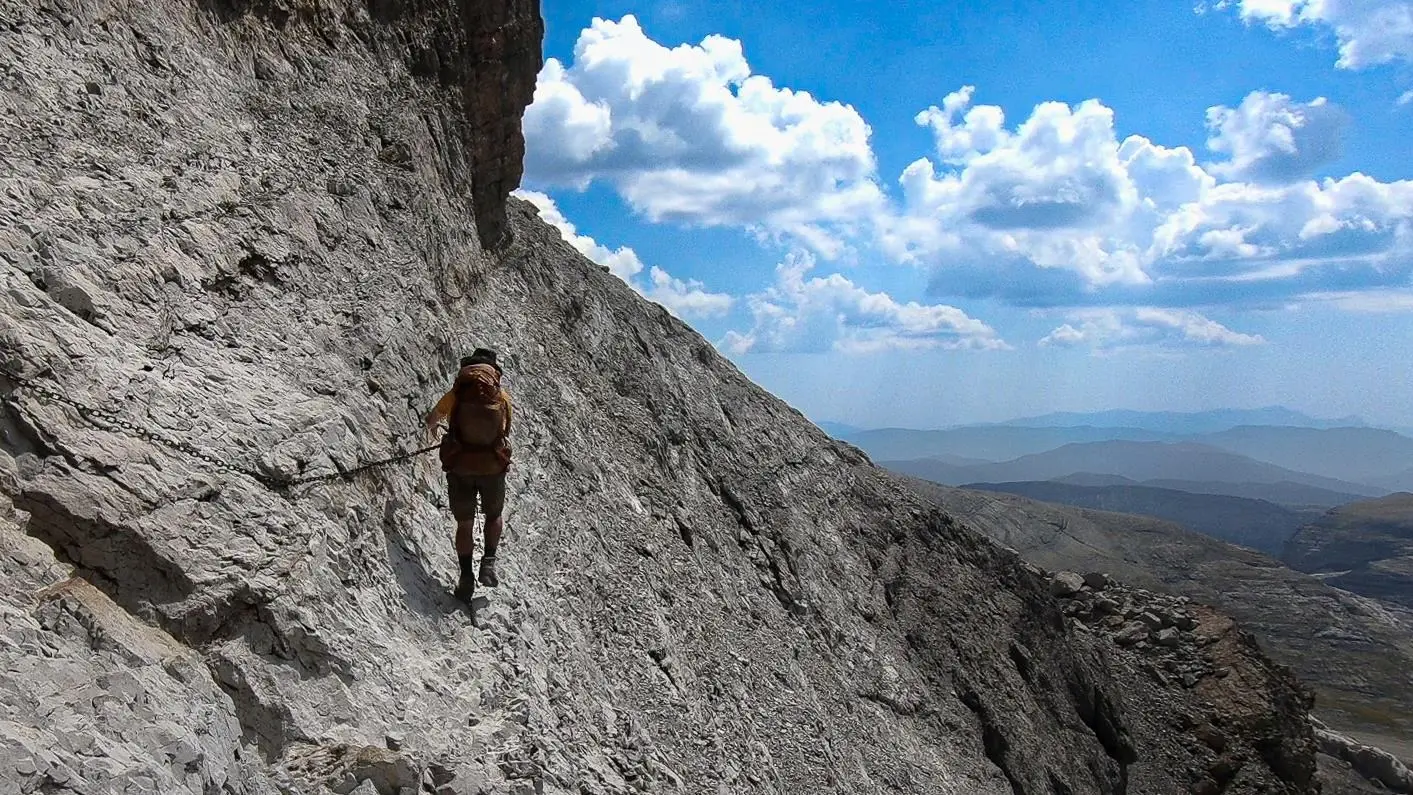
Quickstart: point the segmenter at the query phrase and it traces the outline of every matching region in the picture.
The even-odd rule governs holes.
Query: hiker
[[[478,348],[469,356],[463,357],[452,388],[438,402],[427,418],[426,427],[430,434],[442,419],[448,420],[448,430],[442,439],[440,451],[442,466],[446,474],[449,502],[456,525],[455,546],[460,566],[460,578],[453,595],[468,602],[474,592],[477,580],[488,588],[498,586],[495,564],[498,544],[502,533],[506,474],[510,464],[511,450],[508,442],[512,410],[509,396],[500,386],[502,370],[494,350]],[[472,577],[475,521],[479,498],[481,512],[485,516],[483,553],[478,577]]]

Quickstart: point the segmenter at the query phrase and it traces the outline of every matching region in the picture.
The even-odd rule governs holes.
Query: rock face
[[[1413,609],[1413,494],[1399,493],[1378,499],[1354,503],[1331,510],[1319,519],[1300,528],[1285,546],[1282,559],[1294,569],[1319,575],[1333,586]]]
[[[1363,744],[1331,730],[1321,722],[1315,721],[1316,737],[1324,754],[1343,760],[1367,780],[1376,782],[1389,791],[1399,793],[1413,793],[1413,773],[1398,759],[1389,753]]]
[[[1304,718],[1313,699],[1286,668],[1272,664],[1264,657],[1253,637],[1210,608],[1116,583],[1106,583],[1100,588],[1087,587],[1072,594],[1063,611],[1081,629],[1112,639],[1119,648],[1113,662],[1144,682],[1134,689],[1139,698],[1151,699],[1152,707],[1139,713],[1178,733],[1181,740],[1166,749],[1173,768],[1199,772],[1182,791],[1200,793],[1259,790],[1274,785],[1272,771],[1281,779],[1309,782],[1315,778],[1315,761],[1304,738],[1293,738],[1277,726]],[[1255,698],[1244,678],[1259,669],[1266,692]],[[1282,716],[1273,722],[1269,710],[1274,703]]]
[[[1229,792],[1313,793],[1314,738],[1290,678],[1234,639],[1222,703],[1240,704],[1236,726],[1260,720],[1265,745],[1253,750],[1236,730],[1230,772],[1190,745],[1171,715],[1198,714],[1188,687],[1162,687],[1109,634],[1066,620],[1044,577],[749,382],[694,332],[580,256],[523,201],[500,202],[517,175],[518,113],[539,61],[535,7],[514,2],[0,2],[0,133],[7,147],[0,183],[0,360],[17,378],[0,378],[0,659],[0,778],[23,792],[419,793],[838,792],[1019,793],[1175,792],[1226,779]],[[500,585],[469,610],[448,596],[455,568],[442,474],[429,455],[343,477],[360,463],[421,447],[420,418],[448,385],[459,355],[480,344],[500,349],[517,414]],[[270,484],[320,474],[332,479],[286,489]]]

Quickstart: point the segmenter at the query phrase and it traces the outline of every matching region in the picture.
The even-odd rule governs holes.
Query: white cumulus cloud
[[[877,182],[869,127],[854,108],[774,85],[769,78],[752,72],[738,41],[715,34],[697,44],[669,48],[650,39],[632,15],[617,21],[598,19],[580,33],[570,65],[549,58],[540,73],[533,102],[524,116],[528,184],[582,186],[599,179],[611,183],[633,208],[650,219],[755,228],[771,234],[792,235],[831,256],[844,246],[841,236],[872,216],[886,202]]]
[[[1339,157],[1343,129],[1347,121],[1344,112],[1321,97],[1304,104],[1294,102],[1287,95],[1257,91],[1249,94],[1236,109],[1220,106],[1207,110],[1208,127],[1214,133],[1208,142],[1210,150],[1230,156],[1229,160],[1211,167],[1213,173],[1224,178],[1269,183],[1286,183],[1310,176],[1315,170]]]
[[[968,86],[917,117],[919,123],[931,128],[938,144],[935,159],[923,158],[906,168],[900,181],[905,201],[901,214],[880,221],[880,245],[895,258],[933,266],[935,294],[1002,298],[1021,305],[1107,304],[1197,306],[1270,300],[1329,290],[1378,289],[1407,284],[1413,275],[1413,181],[1382,183],[1361,174],[1315,182],[1307,176],[1336,155],[1343,115],[1320,98],[1303,104],[1282,95],[1254,91],[1236,108],[1209,109],[1213,150],[1224,159],[1203,167],[1186,147],[1167,148],[1138,135],[1117,139],[1112,111],[1094,99],[1072,106],[1047,101],[1012,130],[999,107],[968,107],[974,91]]]
[[[650,271],[650,282],[643,291],[644,296],[661,304],[680,317],[701,318],[722,316],[730,311],[735,301],[730,295],[708,292],[702,282],[695,280],[682,280],[674,277],[655,265]]]
[[[748,299],[754,326],[747,332],[727,332],[723,347],[734,353],[826,352],[835,351],[860,353],[887,350],[957,349],[1008,349],[1007,345],[990,326],[951,306],[899,302],[885,293],[869,292],[838,273],[823,277],[809,277],[816,260],[810,253],[794,252],[777,267],[777,281],[772,287]]]
[[[1085,310],[1073,313],[1069,323],[1062,324],[1039,342],[1042,347],[1072,347],[1087,346],[1100,351],[1157,347],[1204,347],[1208,348],[1239,347],[1263,344],[1265,340],[1260,336],[1237,332],[1194,311],[1140,307],[1125,309],[1103,309]]]
[[[739,41],[711,35],[697,43],[666,46],[650,39],[633,16],[616,21],[597,19],[580,34],[571,62],[547,61],[526,119],[528,186],[608,184],[647,220],[734,227],[832,259],[844,253],[927,268],[932,298],[998,299],[1016,306],[1145,306],[1190,308],[1266,304],[1322,294],[1405,289],[1413,282],[1413,181],[1380,182],[1361,173],[1315,179],[1338,158],[1347,115],[1327,99],[1253,91],[1236,103],[1207,109],[1208,150],[1197,152],[1137,134],[1118,136],[1114,111],[1099,100],[1041,103],[1013,120],[998,106],[977,103],[978,89],[965,85],[914,117],[933,136],[933,150],[902,170],[895,200],[879,187],[868,125],[854,108],[781,87],[751,69]],[[574,237],[572,226],[566,234],[578,248],[681,311],[716,311],[726,300],[701,301],[705,288],[654,274],[628,249],[613,251]],[[1316,20],[1349,20],[1378,15],[1354,0],[1247,2],[1246,16],[1295,26]]]
[[[557,228],[563,238],[582,254],[599,264],[609,268],[610,272],[622,279],[643,296],[660,304],[679,317],[696,319],[720,316],[728,313],[734,304],[733,296],[708,291],[702,282],[694,280],[686,281],[673,277],[661,268],[654,266],[650,269],[645,283],[636,278],[643,272],[644,266],[634,249],[622,247],[612,250],[598,243],[590,236],[579,234],[575,226],[566,218],[551,197],[543,193],[524,189],[515,191],[515,195],[534,204],[543,220]]]
[[[1114,135],[1113,111],[1094,99],[1073,107],[1059,102],[1043,102],[1014,130],[1007,128],[1003,109],[991,105],[967,109],[974,89],[968,86],[944,99],[942,108],[932,108],[918,116],[918,122],[931,128],[936,139],[938,163],[924,157],[908,166],[900,179],[905,205],[900,217],[883,220],[883,248],[901,259],[940,262],[966,270],[980,262],[979,271],[962,277],[968,283],[998,273],[996,263],[1021,261],[1040,270],[1053,269],[1085,287],[1149,282],[1141,261],[1157,211],[1199,195],[1211,181],[1185,150],[1170,150],[1135,137],[1121,145]]]
[[[1413,61],[1413,3],[1408,0],[1241,0],[1238,4],[1242,19],[1263,23],[1273,29],[1286,29],[1298,26],[1312,26],[1332,31],[1338,41],[1339,57],[1337,64],[1340,68],[1357,69],[1397,61]],[[1219,7],[1227,7],[1232,3],[1221,3]]]

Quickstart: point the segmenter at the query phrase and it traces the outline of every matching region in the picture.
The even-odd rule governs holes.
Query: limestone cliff
[[[698,335],[577,254],[523,202],[504,200],[520,173],[518,119],[540,58],[537,8],[525,2],[0,0],[0,359],[8,370],[0,435],[0,785],[4,792],[711,793],[1023,793],[1312,792],[1315,748],[1306,694],[1289,675],[1234,639],[1222,681],[1160,682],[1110,636],[1066,619],[1044,576],[967,528],[749,382]],[[501,349],[517,418],[501,585],[473,613],[448,597],[454,567],[442,476],[429,456],[343,478],[340,472],[420,446],[419,421],[472,345]],[[1227,711],[1220,753],[1193,733]],[[326,473],[334,479],[284,489],[274,483]]]

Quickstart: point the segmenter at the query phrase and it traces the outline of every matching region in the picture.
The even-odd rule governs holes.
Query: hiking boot
[[[498,584],[498,580],[495,567],[495,556],[484,556],[481,560],[478,580],[481,584],[488,587],[496,587]]]
[[[463,573],[461,576],[457,585],[453,592],[453,596],[458,600],[469,603],[474,595],[476,585],[476,581],[467,573]]]

